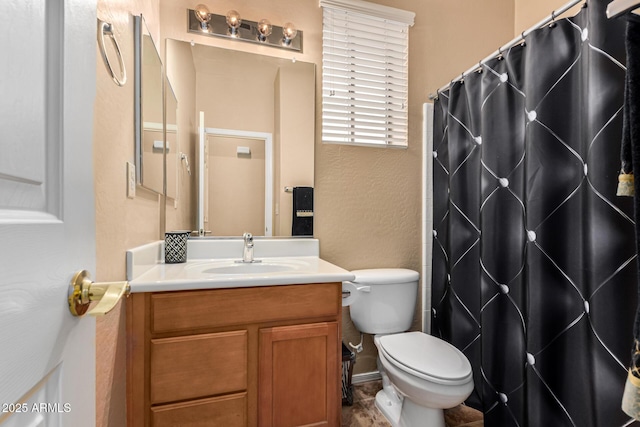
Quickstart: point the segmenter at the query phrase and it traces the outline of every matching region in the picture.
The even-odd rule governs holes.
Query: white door
[[[0,0],[0,7],[0,179],[0,426],[9,426],[90,426],[95,424],[95,320],[89,317],[74,318],[67,308],[69,282],[77,269],[95,270],[95,242],[92,137],[96,66],[96,0]]]

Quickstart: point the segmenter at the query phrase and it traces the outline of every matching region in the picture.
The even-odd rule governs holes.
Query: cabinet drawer
[[[180,292],[156,293],[151,295],[152,309],[152,329],[154,333],[161,333],[264,322],[336,316],[341,312],[341,283],[326,283],[324,284],[290,285]]]
[[[246,390],[247,384],[247,330],[151,340],[150,365],[150,396],[152,404],[171,402]]]
[[[165,405],[152,408],[153,427],[173,427],[177,426],[186,427],[209,427],[213,426],[228,427],[247,427],[247,396],[245,392],[231,395],[176,404]]]

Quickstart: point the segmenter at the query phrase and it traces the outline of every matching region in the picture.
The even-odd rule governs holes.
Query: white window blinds
[[[413,24],[414,13],[362,1],[346,0],[319,0],[323,10],[323,78],[322,140],[326,143],[403,147],[407,147],[408,107],[408,27]]]

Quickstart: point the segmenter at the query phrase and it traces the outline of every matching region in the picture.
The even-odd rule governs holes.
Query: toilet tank
[[[385,334],[403,332],[409,330],[413,320],[417,297],[419,275],[416,271],[405,269],[367,269],[352,271],[356,278],[352,282],[343,282],[343,289],[356,294],[350,305],[350,316],[357,329],[361,332],[371,334]]]

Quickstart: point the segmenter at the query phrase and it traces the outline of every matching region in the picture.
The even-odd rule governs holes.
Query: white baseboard
[[[374,371],[365,373],[358,374],[354,374],[352,377],[352,384],[358,384],[382,379],[381,378],[381,374],[377,371]]]

